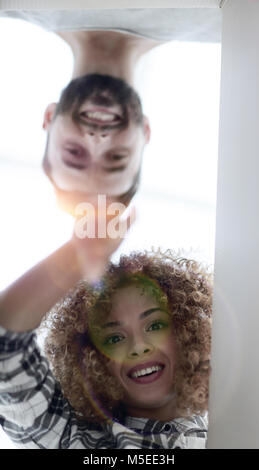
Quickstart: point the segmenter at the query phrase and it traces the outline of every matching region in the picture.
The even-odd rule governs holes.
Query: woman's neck
[[[167,406],[163,406],[160,408],[140,409],[131,407],[127,407],[127,415],[131,417],[141,418],[160,421],[163,422],[168,422],[180,417],[174,405],[175,404],[168,404]]]

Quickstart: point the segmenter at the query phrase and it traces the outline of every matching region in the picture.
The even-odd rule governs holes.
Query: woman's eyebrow
[[[110,328],[114,327],[121,326],[121,323],[116,321],[112,321],[114,322],[109,322],[102,325],[102,328]]]
[[[157,311],[161,311],[165,313],[168,313],[162,309],[158,307],[154,307],[156,308],[152,308],[145,311],[140,314],[139,317],[141,320],[147,317],[153,313],[153,312]],[[108,322],[102,325],[102,328],[108,328],[117,327],[122,325],[122,323],[118,321],[110,321],[112,322]]]
[[[157,307],[149,309],[144,312],[140,314],[139,318],[142,319],[143,319],[152,314],[153,312],[158,311],[162,311],[161,308]]]

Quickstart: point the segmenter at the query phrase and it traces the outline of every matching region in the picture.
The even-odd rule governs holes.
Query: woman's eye
[[[109,337],[105,340],[104,345],[113,345],[123,340],[124,339],[123,336],[119,335],[113,335]]]
[[[160,321],[158,321],[153,323],[148,327],[147,331],[154,331],[163,329],[167,327],[168,325],[167,323]]]

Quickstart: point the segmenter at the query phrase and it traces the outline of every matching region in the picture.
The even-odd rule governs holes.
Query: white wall
[[[212,374],[210,398],[209,448],[259,448],[259,378],[258,369],[259,347],[259,298],[258,294],[259,238],[259,187],[258,183],[259,167],[259,135],[258,131],[259,113],[259,57],[258,53],[259,37],[259,2],[247,0],[228,0],[223,9],[222,66],[218,183],[217,218],[215,264],[215,281],[212,356]]]

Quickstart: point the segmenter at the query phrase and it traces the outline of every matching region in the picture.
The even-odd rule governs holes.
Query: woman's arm
[[[26,448],[63,448],[66,442],[65,430],[70,436],[72,412],[70,405],[63,396],[58,383],[50,370],[47,359],[41,355],[34,332],[17,333],[6,331],[0,326],[0,423],[4,431],[10,438],[16,446]]]
[[[35,266],[23,275],[1,293],[0,302],[0,325],[9,330],[19,332],[35,329],[39,324],[43,316],[80,278],[80,271],[74,246],[70,241]]]
[[[6,329],[16,332],[22,332],[35,329],[39,326],[42,318],[67,292],[71,288],[81,279],[93,282],[99,279],[103,274],[111,256],[116,250],[122,241],[122,238],[87,238],[81,239],[74,235],[70,241],[32,268],[2,292],[0,298],[0,325]],[[133,222],[132,213],[127,219],[126,223],[128,228]]]

